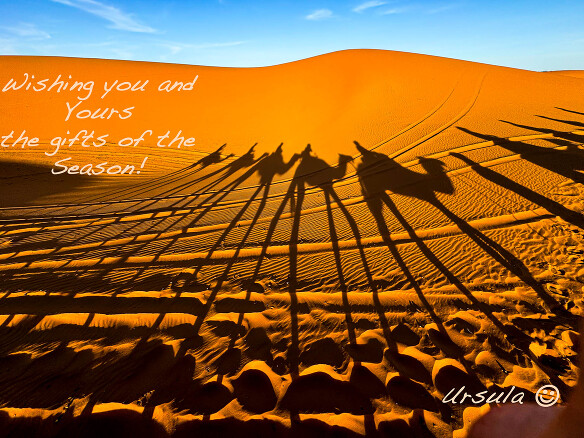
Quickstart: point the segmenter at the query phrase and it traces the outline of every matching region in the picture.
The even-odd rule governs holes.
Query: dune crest
[[[533,400],[538,387],[551,383],[558,388],[563,402],[577,378],[577,318],[583,314],[584,248],[584,99],[579,81],[563,74],[539,73],[421,55],[374,50],[350,50],[270,67],[244,69],[63,58],[2,57],[0,84],[28,73],[40,78],[69,74],[76,79],[101,83],[121,78],[131,83],[193,82],[192,91],[160,93],[147,86],[131,95],[113,91],[101,99],[97,87],[85,101],[71,92],[29,94],[14,90],[2,93],[1,135],[24,130],[39,137],[39,147],[2,148],[0,207],[0,354],[0,433],[24,436],[74,436],[91,431],[162,437],[241,434],[252,436],[465,436],[470,423],[488,408],[472,402],[442,403],[443,397],[458,386],[497,395],[515,386],[522,399]],[[147,135],[137,147],[62,146],[53,156],[47,140],[68,130],[138,136],[148,129],[196,138],[191,147],[158,147]],[[136,163],[141,173],[127,175],[51,175],[53,163],[70,155],[71,166],[91,162]],[[86,108],[134,108],[129,119],[64,119],[71,98]]]

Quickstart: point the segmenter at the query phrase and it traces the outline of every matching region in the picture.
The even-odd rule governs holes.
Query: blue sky
[[[367,0],[360,1],[304,0],[277,1],[213,0],[173,1],[155,0],[0,0],[0,54],[70,56],[227,66],[262,66],[282,63],[342,49],[363,48],[387,49],[435,55],[534,70],[584,69],[584,2],[580,0],[541,1],[505,0],[478,1],[466,0]]]

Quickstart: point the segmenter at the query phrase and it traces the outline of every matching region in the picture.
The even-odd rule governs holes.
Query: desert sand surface
[[[0,170],[0,436],[166,437],[206,436],[308,436],[465,437],[470,424],[490,407],[471,403],[447,404],[440,401],[453,387],[498,392],[514,386],[528,403],[542,384],[554,384],[565,401],[577,378],[578,319],[584,312],[584,81],[578,78],[391,51],[344,51],[272,67],[242,69],[67,58],[2,57],[0,83],[28,72],[44,78],[67,73],[80,80],[198,80],[192,93],[158,93],[151,89],[131,95],[93,96],[82,103],[87,107],[136,107],[129,120],[62,120],[66,101],[76,94],[2,92],[0,133],[34,131],[41,141],[37,148],[1,148]],[[194,147],[160,148],[148,141],[136,147],[65,148],[48,158],[49,137],[83,129],[138,136],[145,129],[178,131],[197,138]],[[70,163],[148,161],[139,175],[51,175],[54,161],[70,156]]]
[[[560,70],[558,71],[554,71],[553,73],[579,78],[584,78],[584,71],[582,70]]]

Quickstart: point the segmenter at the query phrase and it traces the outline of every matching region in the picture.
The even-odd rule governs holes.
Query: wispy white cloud
[[[19,53],[17,49],[15,41],[12,39],[0,38],[0,54],[3,55],[15,55]]]
[[[168,41],[157,43],[159,47],[166,48],[169,52],[169,56],[175,55],[186,50],[200,50],[216,48],[229,47],[238,46],[246,43],[246,41],[217,42],[215,43],[203,43],[197,44],[176,42]]]
[[[305,19],[315,21],[321,20],[328,19],[333,17],[333,12],[329,9],[319,9],[314,11],[305,17]]]
[[[131,46],[117,40],[97,42],[57,42],[55,38],[41,41],[40,40],[19,38],[14,37],[9,39],[4,39],[0,38],[0,54],[5,55],[11,54],[28,55],[57,56],[83,57],[100,58],[132,59],[134,53],[142,47],[136,45]],[[90,51],[92,56],[87,56]]]
[[[23,49],[26,50],[27,48],[36,51],[39,46],[46,44],[45,41],[50,40],[51,36],[49,33],[39,29],[35,24],[19,22],[11,26],[0,26],[0,55],[12,55],[21,54]]]
[[[114,6],[109,5],[96,0],[51,0],[51,1],[79,9],[83,11],[101,18],[111,23],[111,28],[133,32],[146,33],[153,33],[157,31],[153,28],[140,23],[134,19],[132,15],[125,12]]]
[[[187,56],[188,54],[203,50],[227,47],[239,46],[248,42],[246,41],[230,41],[219,43],[198,43],[200,44],[178,42],[174,41],[160,41],[155,45],[167,51],[159,55],[158,60],[165,62],[172,58],[180,53],[182,57]]]
[[[15,36],[24,38],[35,39],[40,39],[42,40],[51,38],[50,34],[38,28],[35,24],[29,23],[18,23],[17,25],[11,26],[4,26],[0,27],[0,29]]]
[[[360,13],[368,9],[375,8],[387,4],[387,2],[383,1],[375,0],[371,0],[373,1],[367,1],[353,8],[353,12]]]
[[[410,10],[412,8],[406,7],[396,7],[398,8],[393,8],[385,10],[379,12],[380,15],[391,15],[404,13]]]
[[[448,4],[443,4],[443,5],[428,9],[425,13],[431,14],[435,14],[454,9],[462,5],[459,3],[450,3]]]
[[[241,45],[246,43],[246,41],[234,41],[232,42],[210,43],[195,44],[189,45],[190,48],[195,49],[207,49],[209,48],[228,47]]]

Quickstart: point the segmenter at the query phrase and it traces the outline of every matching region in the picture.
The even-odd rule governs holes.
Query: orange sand
[[[558,71],[551,72],[553,73],[579,78],[584,78],[584,71],[580,70],[562,70]]]
[[[442,404],[441,399],[454,386],[493,390],[516,386],[528,402],[543,383],[559,386],[564,401],[576,381],[577,317],[584,313],[584,185],[584,84],[575,72],[538,73],[407,53],[366,50],[340,52],[274,67],[242,69],[61,58],[3,57],[0,85],[27,72],[40,79],[72,74],[73,80],[96,81],[92,97],[82,102],[82,108],[134,108],[128,120],[65,120],[67,102],[77,103],[77,92],[1,92],[0,135],[24,130],[40,138],[40,146],[24,149],[2,148],[0,205],[0,434],[20,436],[128,436],[274,436],[357,436],[362,435],[464,437],[469,426],[488,406]],[[117,137],[138,136],[147,128],[160,135],[169,130],[197,139],[192,147],[160,148],[150,139],[137,147],[64,148],[52,157],[45,156],[50,138],[87,129]],[[139,164],[149,156],[140,174],[114,176],[50,175],[54,162],[70,156],[69,165],[103,162]],[[111,94],[100,100],[102,82],[150,80],[145,92]],[[158,93],[155,85],[164,80],[190,81],[198,75],[193,91]]]

